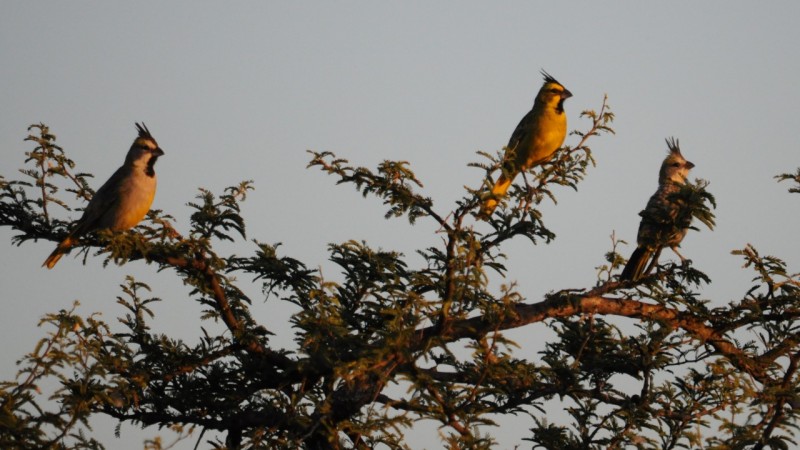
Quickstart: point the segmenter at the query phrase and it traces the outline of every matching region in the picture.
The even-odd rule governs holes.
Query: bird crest
[[[156,141],[144,123],[140,123],[135,124],[138,131],[138,137],[135,139],[134,144],[135,146],[139,146],[143,148],[151,150],[155,149],[159,146]]]
[[[141,138],[145,138],[149,139],[154,140],[149,130],[144,123],[144,122],[140,123],[142,124],[138,123],[135,124],[138,131],[138,136]]]
[[[560,82],[557,81],[557,80],[544,70],[542,69],[540,72],[544,78],[545,83],[554,83],[563,86]]]
[[[680,150],[679,143],[678,139],[674,138],[675,137],[671,137],[666,139],[666,141],[670,154],[678,155],[682,157],[681,151]]]

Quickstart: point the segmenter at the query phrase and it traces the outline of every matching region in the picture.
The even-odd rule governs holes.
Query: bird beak
[[[686,161],[686,167],[689,169],[691,169],[695,167],[695,164],[689,161]]]
[[[165,154],[163,150],[159,147],[158,147],[152,151],[153,154],[157,156],[162,156]]]
[[[561,95],[562,98],[565,99],[572,97],[573,95],[569,90],[565,89],[564,89]]]

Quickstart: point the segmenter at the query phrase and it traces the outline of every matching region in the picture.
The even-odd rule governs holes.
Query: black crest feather
[[[553,77],[543,69],[541,69],[540,72],[544,78],[545,83],[555,83],[561,85],[561,83],[559,82]]]
[[[154,139],[151,134],[149,130],[144,123],[143,121],[141,124],[137,123],[135,124],[138,131],[139,138],[140,137],[145,138]]]
[[[668,137],[666,141],[668,148],[671,153],[675,153],[680,155],[681,153],[678,139],[677,139],[673,137]]]

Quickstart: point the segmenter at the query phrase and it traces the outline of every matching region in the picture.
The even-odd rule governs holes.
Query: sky
[[[718,203],[716,229],[688,233],[681,252],[713,279],[702,295],[717,307],[743,296],[753,275],[731,251],[752,243],[761,253],[782,257],[797,273],[800,259],[800,199],[772,177],[800,167],[798,147],[800,50],[797,1],[619,2],[320,2],[6,2],[0,6],[0,175],[14,179],[32,145],[24,140],[29,124],[45,122],[81,171],[93,173],[95,189],[121,164],[135,134],[134,122],[144,121],[167,154],[156,165],[160,185],[153,207],[173,215],[178,231],[188,231],[189,203],[202,187],[216,192],[250,179],[256,187],[243,205],[248,239],[281,244],[280,250],[335,279],[339,276],[327,259],[327,244],[356,239],[381,249],[402,251],[413,265],[422,263],[413,250],[440,243],[434,223],[423,221],[412,227],[403,219],[384,220],[384,206],[315,169],[307,169],[308,150],[331,151],[358,166],[374,167],[385,159],[408,161],[437,210],[446,214],[469,187],[478,187],[483,172],[467,165],[480,159],[475,152],[501,150],[542,84],[540,69],[548,71],[575,95],[566,102],[569,129],[587,130],[589,124],[579,112],[599,108],[607,93],[616,133],[590,140],[596,164],[577,191],[557,187],[558,205],[544,205],[544,221],[558,236],[552,244],[534,246],[520,238],[507,245],[509,275],[493,283],[515,281],[528,302],[539,301],[548,291],[592,286],[612,236],[634,243],[641,210],[656,187],[658,169],[666,152],[665,137],[678,137],[685,157],[696,164],[691,176],[708,180]],[[110,324],[123,312],[115,299],[127,273],[148,284],[164,301],[156,308],[155,329],[192,341],[200,333],[199,307],[186,298],[187,289],[171,277],[139,262],[120,268],[103,268],[99,259],[64,258],[52,272],[39,267],[55,245],[46,241],[12,247],[10,229],[0,229],[0,284],[3,294],[0,322],[0,377],[10,380],[16,372],[15,362],[47,331],[36,326],[42,316],[81,302],[80,313],[100,312]],[[254,305],[254,314],[291,345],[285,323],[292,310],[273,300]],[[109,448],[140,449],[142,437],[158,434],[124,427],[121,439],[114,438],[111,421],[95,428]],[[510,332],[523,349],[548,331],[540,325]],[[522,421],[496,429],[502,448],[513,446]],[[415,448],[440,448],[433,431],[411,441]],[[246,241],[225,248],[238,254],[253,253],[255,245]],[[242,279],[254,298],[259,298],[259,286]]]

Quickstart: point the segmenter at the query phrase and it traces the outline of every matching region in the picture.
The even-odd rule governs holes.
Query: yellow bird
[[[124,163],[97,191],[85,209],[83,214],[69,234],[42,264],[51,270],[61,257],[68,252],[77,242],[77,238],[88,233],[103,229],[108,229],[116,231],[126,230],[135,226],[143,219],[149,210],[156,192],[156,178],[154,166],[159,156],[165,155],[145,125],[136,123],[138,135],[128,152]]]
[[[544,82],[536,97],[532,109],[521,120],[512,134],[506,149],[503,166],[503,171],[481,207],[481,217],[488,218],[497,206],[498,199],[505,195],[517,174],[550,160],[563,143],[567,133],[567,121],[563,102],[573,94],[546,72],[542,71]]]

